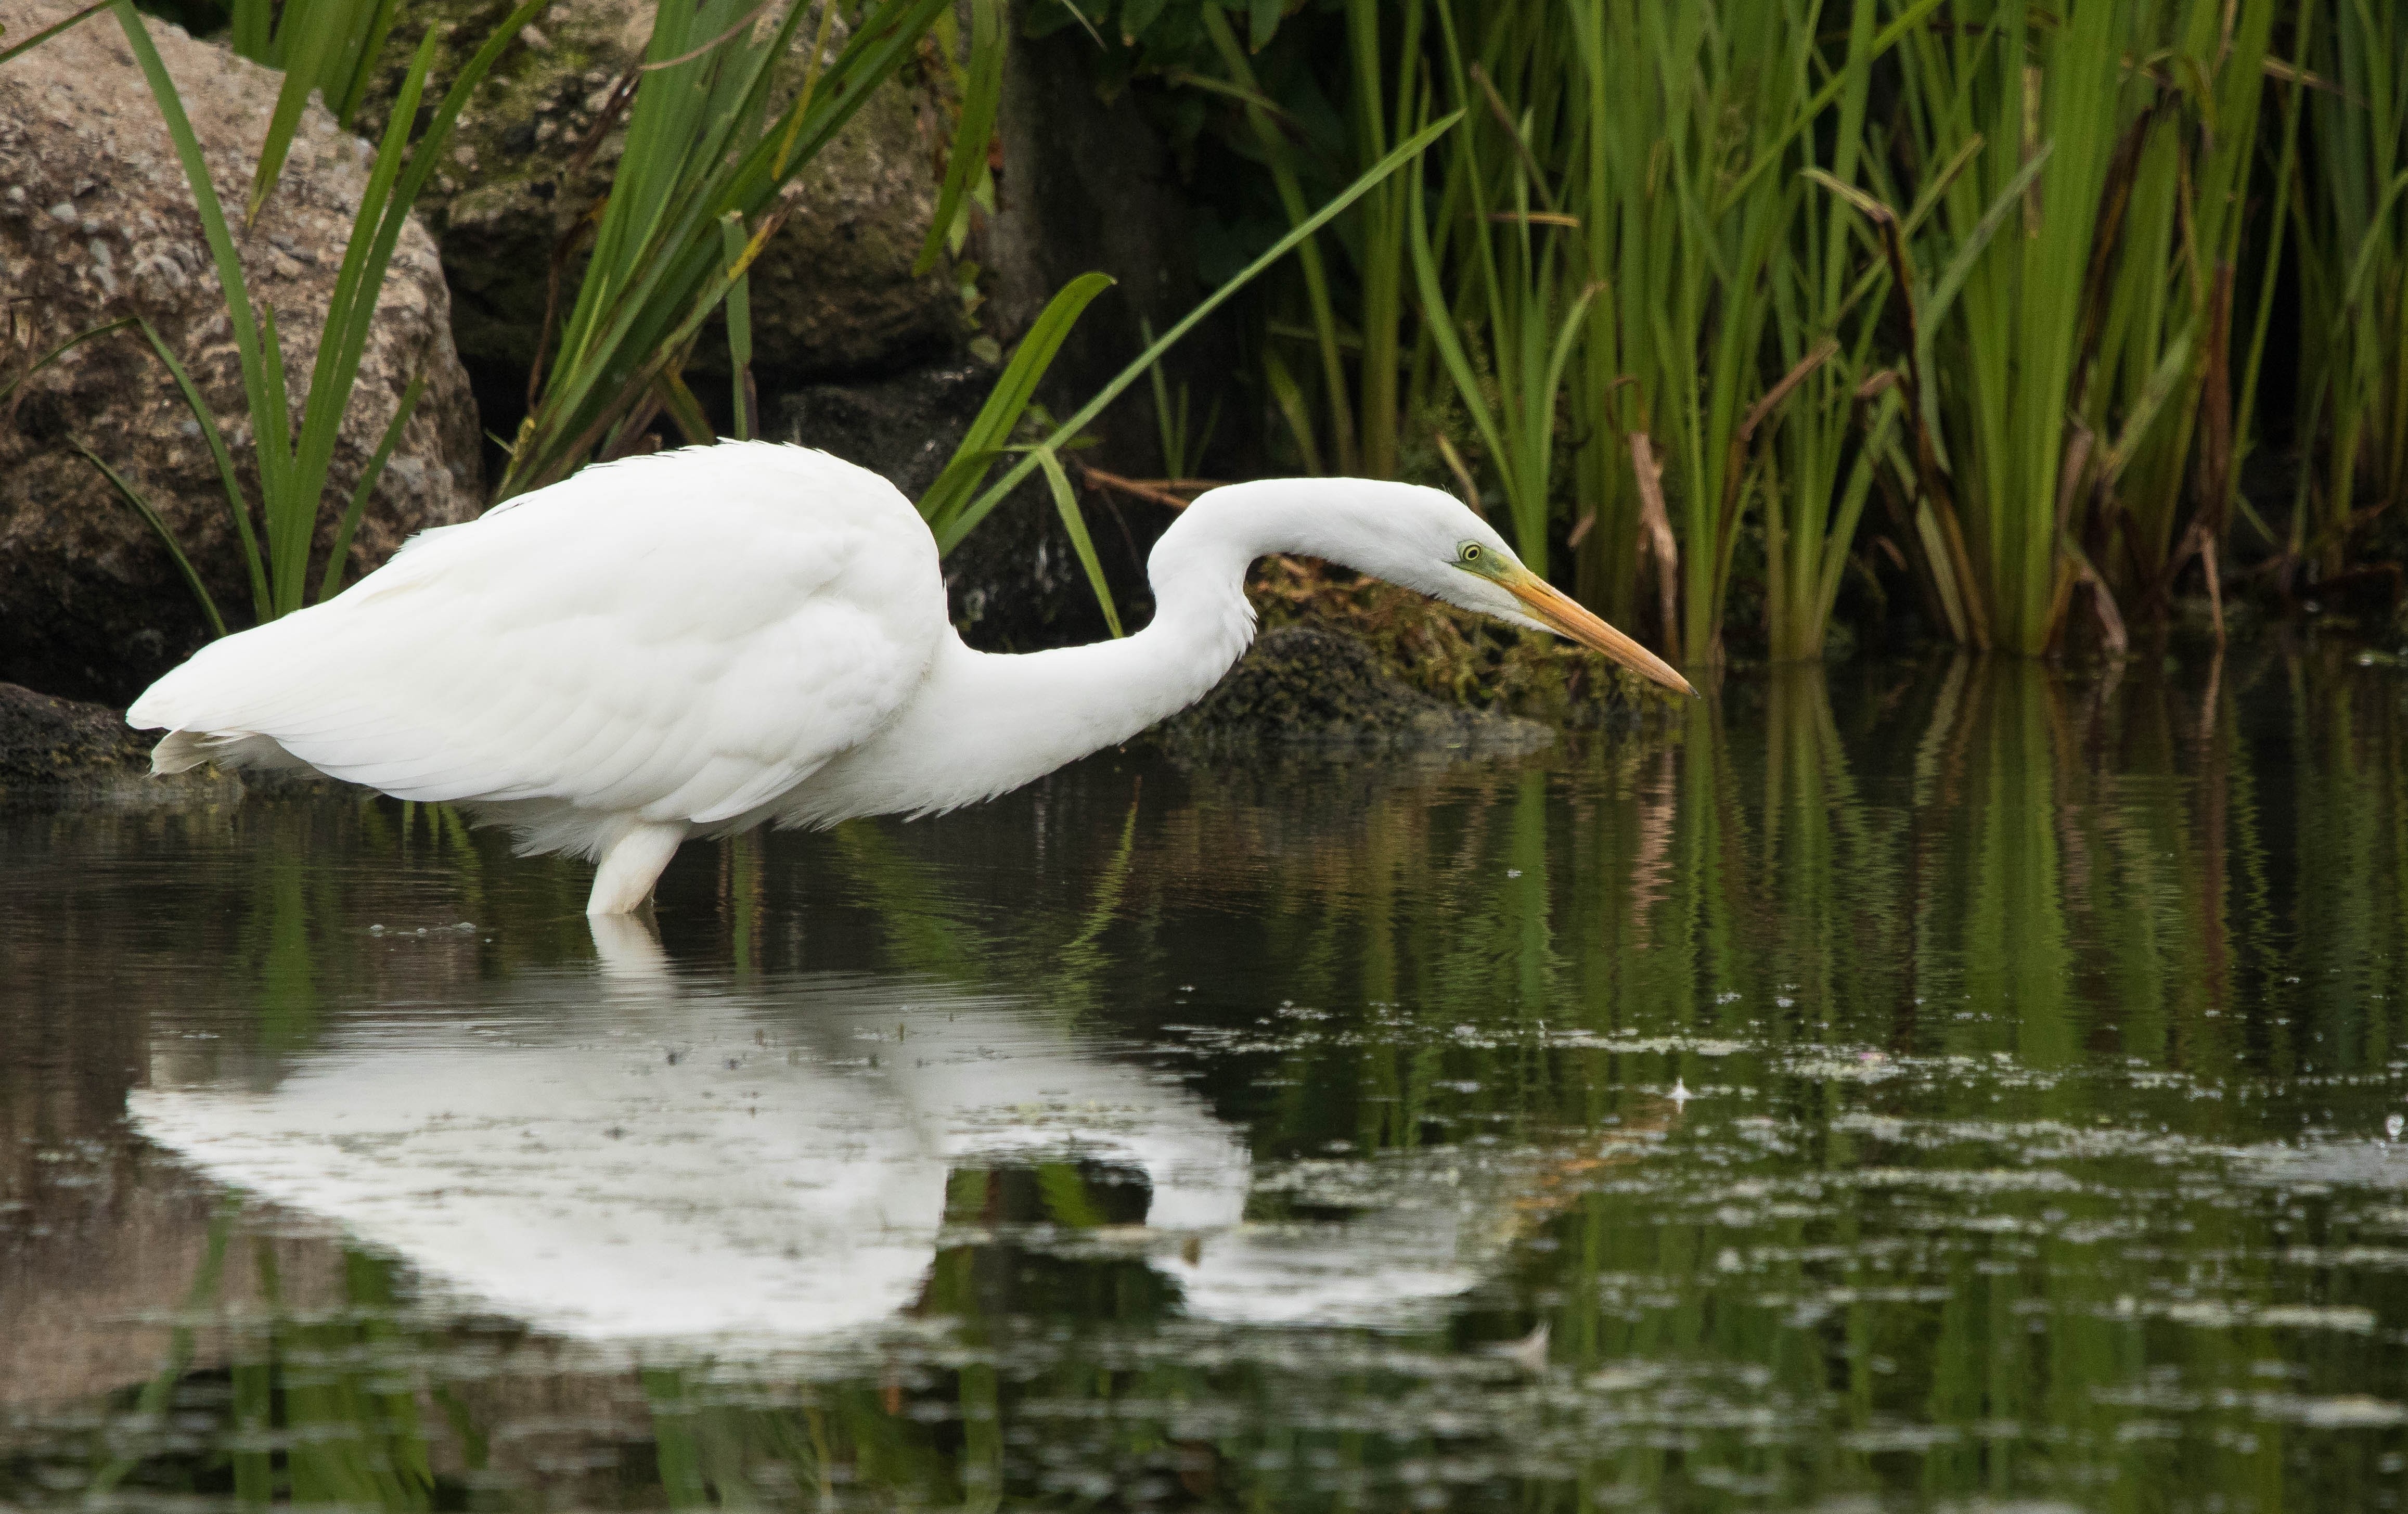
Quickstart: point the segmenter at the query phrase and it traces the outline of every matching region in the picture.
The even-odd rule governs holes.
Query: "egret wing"
[[[767,444],[724,445],[593,469],[467,525],[423,533],[385,567],[335,599],[210,646],[151,689],[129,713],[131,722],[230,738],[265,737],[315,770],[408,799],[457,800],[550,800],[594,811],[709,823],[736,818],[800,783],[828,758],[874,734],[917,685],[947,621],[934,543],[912,510],[883,479],[813,452]]]

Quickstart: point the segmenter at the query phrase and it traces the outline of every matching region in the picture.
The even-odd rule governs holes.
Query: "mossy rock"
[[[1249,593],[1266,627],[1315,625],[1360,641],[1383,673],[1447,707],[1488,711],[1526,717],[1550,728],[1634,731],[1681,721],[1684,702],[1598,654],[1545,632],[1523,629],[1429,599],[1412,591],[1311,559],[1274,556],[1262,559],[1249,578]]]
[[[1159,728],[1162,745],[1174,753],[1253,746],[1330,751],[1459,752],[1468,755],[1518,755],[1541,748],[1553,739],[1548,728],[1526,719],[1444,704],[1385,673],[1372,651],[1353,636],[1314,627],[1290,626],[1265,634],[1205,700]]]
[[[47,696],[13,684],[0,682],[0,793],[28,788],[45,789],[118,780],[147,772],[151,736],[130,729],[117,709]]]
[[[257,793],[335,792],[340,786],[308,770],[253,770],[237,775],[208,764],[177,775],[157,775],[150,771],[150,750],[163,733],[128,728],[122,711],[109,705],[62,699],[0,681],[0,800],[59,806],[108,808],[225,803]]]

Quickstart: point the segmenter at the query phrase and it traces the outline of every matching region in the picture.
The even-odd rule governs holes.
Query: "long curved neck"
[[[1198,498],[1163,536],[1148,561],[1156,611],[1148,627],[1122,640],[1028,654],[983,655],[947,635],[921,688],[885,732],[845,762],[846,814],[945,809],[1007,791],[1088,753],[1121,743],[1201,699],[1244,652],[1254,633],[1254,614],[1243,590],[1246,573],[1256,557],[1292,552],[1344,562],[1370,531],[1383,502],[1392,509],[1397,483],[1318,479],[1265,481],[1224,487]],[[880,803],[872,789],[916,796],[908,805]]]

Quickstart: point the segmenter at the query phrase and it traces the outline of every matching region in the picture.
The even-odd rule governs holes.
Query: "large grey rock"
[[[638,0],[559,0],[504,53],[461,119],[449,164],[431,182],[419,209],[437,239],[454,295],[454,328],[461,355],[479,372],[494,422],[523,392],[543,324],[553,251],[609,186],[624,150],[624,115],[580,163],[579,156],[621,75],[642,58],[654,7]],[[933,92],[912,73],[878,90],[796,181],[799,207],[754,267],[751,283],[756,368],[768,380],[894,368],[950,344],[961,331],[960,299],[949,267],[915,277],[910,270],[932,218],[941,176],[944,130]],[[418,0],[404,7],[385,66],[362,112],[361,130],[380,132],[411,51],[431,25],[442,36],[433,77],[445,80],[487,35],[505,8],[480,0]],[[816,20],[805,20],[777,104],[791,96]],[[581,252],[566,264],[560,296],[564,319],[583,265]],[[724,369],[715,323],[695,367]]]
[[[88,445],[152,498],[233,624],[248,621],[251,597],[218,474],[187,409],[139,334],[118,333],[83,345],[23,387],[12,416],[0,413],[0,676],[70,696],[122,702],[200,644],[207,627],[163,546],[69,443]],[[246,401],[222,296],[191,195],[154,104],[116,21],[104,13],[0,68],[0,371],[12,376],[57,340],[120,314],[146,314],[187,365],[235,447],[255,500]],[[329,481],[329,501],[347,499],[413,372],[424,363],[431,381],[351,548],[354,575],[380,563],[410,531],[468,518],[480,507],[479,433],[465,375],[449,344],[449,301],[432,242],[414,225],[403,236],[380,300]],[[367,150],[312,106],[279,187],[238,241],[254,304],[276,311],[287,371],[306,382],[356,201],[367,179]],[[277,90],[277,75],[155,21],[149,25],[198,136],[221,200],[238,214]],[[11,10],[11,31],[36,29],[68,11],[72,0],[30,0]],[[328,548],[337,508],[329,503],[318,545]]]

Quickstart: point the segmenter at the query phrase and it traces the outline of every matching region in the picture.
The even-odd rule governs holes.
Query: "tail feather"
[[[179,773],[203,765],[210,759],[207,733],[174,729],[158,743],[151,752],[151,772],[162,775]]]
[[[292,662],[280,622],[205,645],[194,657],[163,676],[140,695],[126,712],[126,724],[136,729],[165,729],[150,757],[153,774],[179,774],[213,762],[220,768],[292,766],[294,760],[274,739],[255,733],[280,688],[270,674]]]
[[[177,774],[211,762],[225,770],[243,768],[264,769],[308,767],[268,736],[249,732],[220,733],[179,728],[168,733],[152,750],[152,773]]]

